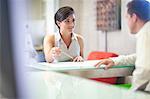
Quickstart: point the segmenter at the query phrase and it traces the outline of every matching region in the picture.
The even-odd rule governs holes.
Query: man
[[[133,73],[132,90],[136,91],[137,90],[149,91],[150,93],[150,2],[149,2],[145,0],[133,0],[129,2],[127,6],[127,15],[128,25],[131,32],[131,33],[136,35],[137,41],[136,50],[136,54],[129,55],[125,56],[120,56],[116,58],[106,59],[105,59],[101,61],[95,65],[97,67],[101,65],[101,64],[105,64],[106,65],[105,69],[107,69],[115,65],[129,65],[133,64],[135,65],[135,69]]]

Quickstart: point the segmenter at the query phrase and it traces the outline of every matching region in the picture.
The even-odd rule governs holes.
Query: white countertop
[[[43,71],[36,72],[31,71],[33,72],[28,72],[27,75],[29,83],[29,87],[31,92],[31,99],[104,99],[102,98],[109,99],[146,99],[150,99],[150,95],[145,93],[137,92],[131,92],[130,90],[119,88],[113,85],[108,85],[101,83],[99,83],[85,79],[77,77],[67,75],[50,71],[49,72]]]

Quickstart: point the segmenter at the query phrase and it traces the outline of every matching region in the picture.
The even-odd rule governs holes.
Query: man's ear
[[[138,17],[134,12],[132,15],[132,18],[133,22],[136,22]]]
[[[62,22],[56,21],[57,24],[60,28],[60,23]]]

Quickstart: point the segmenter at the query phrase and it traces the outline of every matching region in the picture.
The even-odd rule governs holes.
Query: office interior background
[[[134,35],[131,35],[127,26],[126,19],[125,20],[126,8],[126,4],[131,0],[116,0],[120,2],[120,16],[121,14],[120,21],[121,29],[119,29],[112,31],[108,31],[107,33],[107,37],[106,39],[106,34],[102,31],[101,30],[97,30],[97,1],[102,1],[100,0],[28,0],[27,5],[28,6],[27,13],[28,16],[27,21],[28,19],[27,26],[27,31],[31,34],[34,46],[37,51],[41,51],[43,47],[42,46],[43,38],[45,34],[49,33],[53,33],[57,31],[57,27],[54,23],[54,15],[57,10],[61,7],[65,6],[69,6],[73,7],[75,11],[76,19],[75,33],[77,33],[81,34],[84,38],[84,52],[85,60],[91,51],[104,51],[113,52],[119,54],[130,54],[135,52],[135,39]],[[107,51],[106,49],[107,46]]]
[[[25,4],[27,9],[17,9],[17,0],[14,0],[16,5],[13,5],[14,9],[15,12],[16,8],[18,12],[22,10],[27,12],[27,18],[23,30],[26,30],[22,32],[21,32],[22,27],[19,32],[17,31],[19,35],[12,36],[18,38],[18,41],[22,41],[21,40],[25,34],[20,34],[23,33],[27,33],[31,34],[32,39],[34,47],[35,48],[37,52],[42,53],[43,47],[42,46],[44,36],[48,33],[53,33],[57,31],[57,28],[54,23],[54,18],[53,18],[55,13],[60,7],[65,6],[70,6],[74,8],[76,16],[76,22],[75,33],[77,33],[81,34],[84,38],[84,44],[85,48],[84,53],[86,59],[88,55],[88,54],[93,51],[102,51],[106,52],[106,45],[107,47],[107,51],[109,52],[113,52],[119,54],[130,54],[135,52],[135,37],[129,33],[129,30],[127,26],[125,17],[126,11],[126,4],[131,0],[120,0],[121,10],[120,12],[121,16],[121,29],[115,30],[110,32],[109,30],[107,33],[107,42],[106,39],[106,33],[100,30],[97,30],[97,1],[101,1],[99,0],[26,0]],[[20,58],[21,54],[16,54],[20,51],[16,47],[15,54],[16,55],[14,59],[14,61],[17,56],[17,60],[21,59],[22,60],[20,61],[16,61],[16,65],[19,67],[15,66],[18,68],[19,73],[15,73],[18,74],[22,72],[24,68],[22,68],[24,66],[22,63],[24,63],[25,58],[22,59]],[[20,17],[25,15],[20,15],[16,13],[13,13],[15,20],[18,20],[17,17],[20,16]],[[18,25],[17,21],[15,24],[15,28],[18,28],[20,23]],[[20,80],[19,83],[23,85],[23,81],[25,80]],[[23,47],[23,44],[18,44],[20,45],[15,45]],[[20,78],[23,78],[22,75],[19,75]],[[23,5],[24,7],[24,3],[19,3]],[[8,65],[11,67],[12,63]],[[15,39],[15,42],[17,42],[17,39]],[[21,8],[21,5],[18,7]],[[23,48],[20,50],[23,51]],[[22,19],[19,19],[18,23],[19,21]],[[21,67],[20,65],[21,63],[22,65]],[[7,40],[10,42],[12,41]],[[14,74],[14,71],[10,71],[13,72]],[[11,83],[10,81],[8,84]],[[10,0],[5,0],[8,1]],[[1,75],[0,78],[1,80]],[[23,89],[24,91],[24,86]],[[0,97],[1,99],[1,94]]]

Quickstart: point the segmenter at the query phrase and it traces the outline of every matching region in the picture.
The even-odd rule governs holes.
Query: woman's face
[[[67,18],[61,22],[58,22],[58,26],[60,27],[60,32],[65,33],[67,32],[68,34],[68,32],[71,33],[74,31],[75,23],[75,15],[73,14],[69,16]]]

